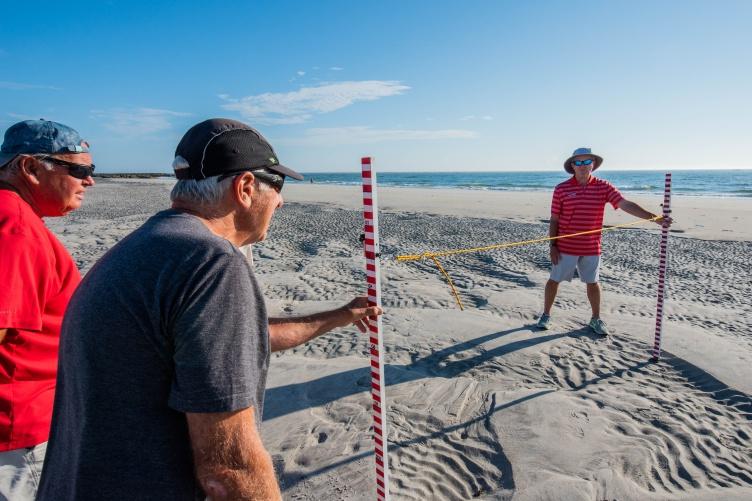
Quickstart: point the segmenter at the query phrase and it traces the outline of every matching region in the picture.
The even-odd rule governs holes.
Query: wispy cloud
[[[291,77],[289,80],[290,83],[294,82],[299,79],[306,75],[306,71],[302,70],[298,70],[295,72],[295,76]]]
[[[474,115],[468,115],[463,117],[459,120],[465,121],[474,120],[480,120],[489,121],[493,120],[493,117],[489,115],[478,116]]]
[[[178,112],[168,110],[140,107],[138,108],[115,108],[103,110],[91,110],[92,117],[103,122],[104,127],[119,134],[127,136],[136,136],[149,134],[169,129],[172,127],[171,118],[190,116],[190,113]]]
[[[366,144],[383,142],[440,140],[455,139],[468,139],[476,137],[476,133],[470,130],[454,129],[429,130],[413,129],[380,129],[363,126],[349,126],[351,127],[315,128],[308,129],[303,137],[279,141],[290,144],[313,145],[326,145]]]
[[[48,85],[32,84],[16,82],[8,81],[0,81],[0,89],[15,90],[34,90],[38,89],[47,90],[61,90],[60,88],[53,86]]]
[[[302,87],[297,91],[286,93],[267,93],[239,98],[233,98],[224,94],[219,96],[225,103],[222,108],[240,113],[244,117],[259,123],[271,125],[278,124],[294,124],[306,122],[315,114],[329,113],[351,105],[359,101],[371,101],[400,94],[411,88],[396,81],[345,81],[343,82],[329,83],[311,87]]]
[[[35,120],[39,118],[31,115],[25,114],[16,113],[12,112],[8,112],[7,115],[12,118],[16,120],[22,121],[27,120]]]
[[[329,68],[332,71],[340,71],[344,70],[344,68],[336,66],[333,66]]]

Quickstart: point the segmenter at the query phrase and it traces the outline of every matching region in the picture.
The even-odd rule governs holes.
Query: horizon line
[[[497,173],[555,173],[562,172],[569,174],[563,169],[550,170],[546,169],[512,170],[474,170],[470,171],[464,170],[394,170],[387,169],[376,171],[382,173],[424,174],[441,173],[449,173],[454,174],[459,173],[474,174]],[[666,168],[650,168],[608,169],[609,172],[654,172],[677,171],[741,171],[752,170],[752,166],[748,167],[720,167],[716,168],[700,167]],[[96,174],[128,174],[132,175],[141,174],[148,174],[174,176],[174,172],[169,172],[153,170],[137,171],[110,171],[101,170]],[[318,171],[298,170],[302,174],[345,174],[360,173],[355,168],[352,171],[348,170]]]

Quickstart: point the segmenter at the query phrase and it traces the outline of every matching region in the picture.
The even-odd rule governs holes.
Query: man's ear
[[[251,172],[246,172],[236,177],[233,182],[233,193],[238,203],[247,208],[251,207],[253,198],[256,192],[255,181],[255,177]]]
[[[39,173],[41,169],[45,169],[45,166],[40,163],[42,162],[28,155],[23,155],[19,158],[18,163],[19,171],[24,178],[29,182],[36,185],[40,184]]]

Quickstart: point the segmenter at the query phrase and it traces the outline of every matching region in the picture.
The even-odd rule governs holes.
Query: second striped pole
[[[662,229],[659,260],[659,275],[657,301],[656,322],[655,337],[652,355],[652,360],[657,362],[660,358],[661,352],[661,342],[663,327],[665,292],[665,283],[667,267],[667,249],[669,230],[669,226],[664,223]],[[671,211],[670,207],[671,191],[671,173],[665,173],[665,183],[663,209],[663,217],[666,218],[670,217]]]
[[[384,369],[383,358],[383,345],[381,316],[367,318],[370,357],[372,402],[377,501],[389,500],[389,474],[387,450],[387,426]],[[371,157],[362,157],[362,178],[364,217],[364,248],[366,263],[366,276],[368,292],[368,306],[381,306],[380,269],[379,262],[378,211],[376,181],[376,176],[371,167]]]

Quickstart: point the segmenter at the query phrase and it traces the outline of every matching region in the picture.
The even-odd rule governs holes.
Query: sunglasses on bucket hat
[[[46,155],[35,156],[38,160],[45,161],[65,167],[67,170],[69,175],[77,179],[83,180],[93,175],[95,168],[94,164],[87,165],[70,162],[61,159]]]
[[[573,165],[578,167],[591,165],[594,161],[593,159],[587,159],[585,160],[576,160],[571,162],[572,164]]]

